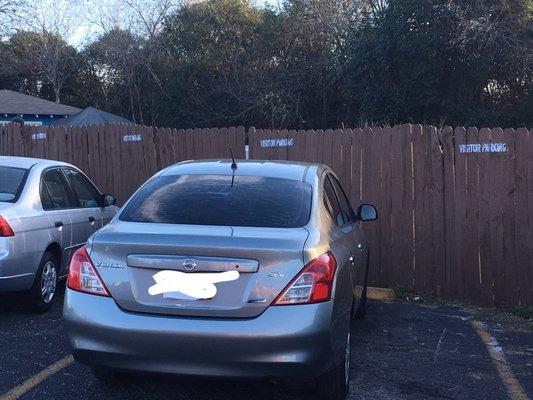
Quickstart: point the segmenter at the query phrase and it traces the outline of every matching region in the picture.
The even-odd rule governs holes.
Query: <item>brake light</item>
[[[85,248],[86,247],[80,247],[74,254],[71,260],[67,284],[70,289],[86,293],[109,297],[110,295],[101,278],[95,268]]]
[[[274,300],[273,305],[309,304],[314,303],[329,301],[331,297],[334,277],[337,264],[333,253],[328,252],[309,262],[287,286],[279,296]]]
[[[1,216],[0,217],[0,237],[9,237],[14,236],[14,233],[8,222]]]

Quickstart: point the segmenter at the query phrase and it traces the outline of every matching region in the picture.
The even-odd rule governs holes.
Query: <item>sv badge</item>
[[[286,274],[286,272],[278,272],[272,271],[268,273],[268,276],[274,278],[281,278],[285,276]]]

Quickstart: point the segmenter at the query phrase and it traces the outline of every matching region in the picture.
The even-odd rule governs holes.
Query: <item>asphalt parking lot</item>
[[[483,319],[473,310],[444,305],[422,305],[403,302],[387,303],[370,303],[367,318],[354,321],[351,399],[533,399],[533,330],[526,324],[497,323],[493,318]],[[314,395],[312,387],[298,384],[282,385],[266,382],[179,378],[173,377],[132,376],[110,384],[104,384],[94,379],[87,367],[70,362],[61,320],[62,301],[57,301],[50,313],[42,315],[29,314],[20,306],[17,296],[1,296],[0,301],[0,400],[27,399],[184,399],[312,399]]]

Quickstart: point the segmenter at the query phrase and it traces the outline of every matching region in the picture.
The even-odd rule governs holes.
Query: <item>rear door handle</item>
[[[353,256],[351,255],[349,258],[349,262],[353,264],[355,263],[355,260]]]
[[[96,221],[94,217],[93,216],[89,216],[91,217],[88,217],[88,221],[92,224]]]
[[[64,225],[62,221],[56,221],[55,223],[55,227],[58,228],[63,227]]]

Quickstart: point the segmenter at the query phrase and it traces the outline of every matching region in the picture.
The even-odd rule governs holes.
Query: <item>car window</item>
[[[102,197],[99,191],[92,183],[87,177],[78,171],[69,168],[65,170],[66,174],[77,197],[82,208],[88,208],[97,207],[101,206],[102,202]]]
[[[128,203],[119,218],[124,221],[180,224],[292,228],[306,225],[310,217],[312,193],[312,187],[307,183],[295,180],[255,176],[236,176],[233,180],[231,175],[174,175],[155,178],[142,187]]]
[[[55,208],[50,196],[50,195],[46,186],[43,181],[40,188],[40,192],[41,202],[44,210],[51,210]]]
[[[345,221],[337,198],[334,189],[330,180],[329,180],[327,176],[324,180],[324,202],[327,209],[334,222],[339,226],[344,225]]]
[[[63,173],[60,169],[54,169],[43,173],[42,182],[40,190],[41,200],[44,210],[63,209],[78,207],[72,193]]]
[[[342,211],[345,223],[352,222],[353,218],[352,219],[353,214],[352,209],[343,189],[336,177],[330,174],[329,173],[328,177],[334,189],[340,204],[341,210]]]
[[[27,171],[26,169],[11,167],[4,166],[0,166],[0,202],[15,202],[21,190],[24,182]]]

